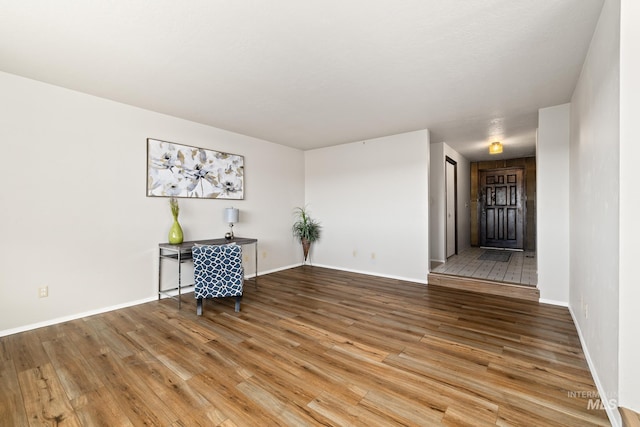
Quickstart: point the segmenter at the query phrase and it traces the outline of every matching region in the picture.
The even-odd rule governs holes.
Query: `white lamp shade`
[[[224,218],[225,222],[230,223],[237,223],[239,219],[239,209],[235,208],[226,208],[224,212]]]

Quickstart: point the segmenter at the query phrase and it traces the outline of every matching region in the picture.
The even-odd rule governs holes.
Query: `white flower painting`
[[[152,139],[147,139],[148,162],[147,167],[147,196],[206,198],[229,199],[239,200],[244,198],[244,156],[237,155],[198,148]]]

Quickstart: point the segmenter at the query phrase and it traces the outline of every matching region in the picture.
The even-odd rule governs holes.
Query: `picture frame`
[[[147,138],[147,197],[158,197],[204,198],[213,199],[240,200],[244,199],[244,156],[169,142],[151,138]]]

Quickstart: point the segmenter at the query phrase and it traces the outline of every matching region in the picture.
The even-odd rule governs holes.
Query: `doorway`
[[[441,276],[437,279],[433,277],[434,283],[451,277],[453,282],[470,279],[474,285],[483,286],[486,281],[490,286],[515,285],[528,291],[537,285],[536,223],[536,157],[524,157],[511,159],[470,162],[469,202],[467,207],[464,189],[465,182],[459,182],[458,201],[458,220],[464,217],[464,209],[469,208],[469,218],[470,248],[464,247],[464,238],[460,239],[456,255],[445,258],[446,253],[446,226],[445,221],[447,196],[443,195],[443,202],[438,220],[443,228],[440,238],[443,246],[442,251],[444,262],[434,262],[430,273]],[[517,234],[522,237],[524,250],[518,249],[498,252],[486,247],[480,247],[480,227],[481,208],[485,193],[479,176],[483,172],[493,173],[497,170],[504,171],[509,169],[517,169],[521,171],[520,179],[516,176],[516,185],[519,180],[522,186],[520,192],[516,191],[510,193],[506,190],[496,190],[496,187],[513,186],[513,178],[504,177],[502,186],[499,178],[494,178],[494,183],[489,184],[496,193],[496,199],[502,196],[497,193],[503,192],[510,197],[513,195],[520,199],[523,230]],[[458,234],[467,232],[464,223],[458,222]],[[446,169],[442,171],[442,188],[446,191],[445,181],[447,174]],[[493,259],[501,254],[504,256],[509,255],[509,261]],[[459,170],[459,179],[464,176],[464,171]],[[509,208],[505,202],[504,208]],[[516,289],[510,286],[509,290]]]
[[[481,246],[509,249],[524,249],[525,211],[525,198],[524,169],[520,167],[479,170],[478,190],[479,198],[479,234]]]
[[[458,242],[457,213],[457,162],[447,156],[445,164],[446,212],[445,211],[446,225],[446,259],[458,253],[457,240]]]

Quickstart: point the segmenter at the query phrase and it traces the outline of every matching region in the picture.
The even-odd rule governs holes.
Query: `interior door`
[[[457,253],[457,221],[456,202],[457,196],[456,192],[457,184],[457,164],[451,159],[447,158],[445,164],[446,198],[446,257],[449,258]]]
[[[524,170],[520,168],[502,168],[504,169],[483,170],[479,171],[480,219],[479,223],[480,246],[517,249],[524,249],[524,228],[525,216],[524,209],[525,203],[524,178]]]

